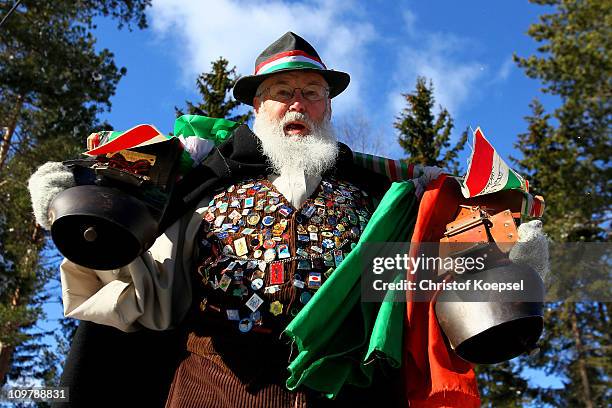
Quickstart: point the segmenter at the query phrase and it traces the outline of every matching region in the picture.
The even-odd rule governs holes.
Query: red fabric
[[[471,364],[461,359],[447,346],[443,335],[436,319],[433,302],[412,302],[408,298],[404,361],[403,366],[409,407],[425,408],[436,407],[480,407],[480,401],[475,373]],[[461,198],[459,191],[454,185],[455,181],[443,175],[429,185],[422,198],[411,242],[411,256],[416,255],[421,242],[438,242],[442,236],[446,225],[455,213]],[[415,275],[409,274],[408,278],[413,279]]]

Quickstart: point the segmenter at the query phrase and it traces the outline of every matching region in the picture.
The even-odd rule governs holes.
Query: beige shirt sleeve
[[[84,267],[65,259],[60,266],[63,304],[65,316],[111,326],[127,332],[144,327],[155,330],[164,330],[175,326],[182,320],[191,303],[191,290],[190,277],[193,267],[196,235],[202,219],[204,203],[200,203],[196,212],[185,216],[173,224],[158,238],[150,249],[126,266],[118,269],[108,271],[96,270]]]

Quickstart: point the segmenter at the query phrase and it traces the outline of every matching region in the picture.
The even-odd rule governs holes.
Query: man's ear
[[[261,105],[261,100],[259,97],[255,96],[253,99],[253,106],[255,115],[257,115],[259,113],[260,103]]]
[[[332,115],[332,103],[331,99],[328,98],[328,119],[331,119]]]

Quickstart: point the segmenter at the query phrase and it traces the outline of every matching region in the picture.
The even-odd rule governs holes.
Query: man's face
[[[255,97],[253,105],[256,116],[269,122],[276,123],[280,122],[285,116],[287,112],[296,112],[306,115],[310,120],[316,124],[320,124],[331,116],[331,101],[327,96],[317,101],[312,101],[303,97],[301,90],[310,85],[316,85],[328,88],[328,84],[320,74],[309,72],[288,72],[274,75],[264,81],[259,89],[263,89],[262,95]],[[310,134],[313,130],[307,121],[297,119],[290,121],[283,126],[283,131],[286,136],[298,137]],[[301,88],[293,93],[293,97],[287,101],[282,101],[276,100],[270,95],[269,86],[280,84],[286,85],[290,88]]]

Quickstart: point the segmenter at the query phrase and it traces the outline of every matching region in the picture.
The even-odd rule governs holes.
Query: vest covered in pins
[[[331,177],[323,179],[311,197],[307,199],[299,209],[294,208],[266,177],[260,177],[231,185],[215,195],[203,213],[198,249],[196,302],[204,325],[211,321],[241,332],[279,333],[311,298],[357,243],[373,211],[373,202],[366,192],[349,183]]]

